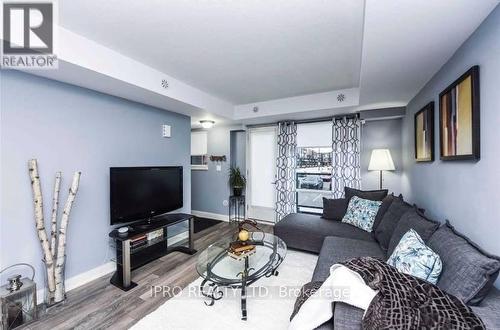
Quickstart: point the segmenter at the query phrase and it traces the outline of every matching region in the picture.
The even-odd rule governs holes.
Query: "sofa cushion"
[[[481,318],[487,329],[500,329],[500,291],[494,287],[493,287],[486,297],[482,301],[478,306],[471,306],[472,311]]]
[[[380,223],[374,232],[374,237],[379,242],[381,249],[387,252],[391,238],[396,227],[402,215],[412,208],[411,205],[403,201],[402,196],[398,196],[400,197],[395,197],[393,201],[384,215]]]
[[[325,237],[330,236],[335,236],[352,238],[375,242],[371,234],[353,226],[340,222],[323,219],[318,215],[313,215],[298,213],[291,213],[274,225],[274,234],[283,239],[289,248],[302,250],[319,253]]]
[[[389,244],[387,254],[389,257],[392,254],[395,248],[399,243],[402,237],[411,229],[415,230],[423,241],[427,242],[432,235],[439,227],[439,223],[435,221],[429,219],[424,216],[414,207],[402,215],[394,231]]]
[[[442,270],[442,263],[439,256],[426,245],[418,233],[414,229],[410,229],[407,233],[404,234],[387,261],[388,264],[394,267],[399,271],[406,274],[411,275],[429,282],[433,284],[437,283],[440,274]]]
[[[325,238],[323,243],[315,269],[313,274],[312,281],[324,281],[329,276],[330,268],[333,264],[346,261],[352,258],[358,257],[369,256],[384,259],[384,253],[375,241],[367,241],[349,238],[331,236]]]
[[[471,305],[476,305],[481,302],[491,289],[500,269],[500,258],[489,254],[485,252],[463,234],[458,233],[447,220],[446,223],[435,232],[427,243],[430,248],[440,255],[443,265],[443,270],[439,280],[437,286],[467,303]]]
[[[348,201],[354,196],[356,196],[360,198],[365,199],[377,201],[381,201],[386,197],[388,193],[388,189],[380,190],[365,191],[347,187],[344,188],[345,196],[346,200]]]
[[[382,202],[380,201],[374,201],[353,196],[350,200],[347,211],[342,221],[343,223],[347,223],[359,228],[368,232],[372,232],[372,229],[375,218]]]
[[[345,198],[335,199],[330,199],[323,197],[323,213],[322,218],[326,219],[333,220],[341,221],[345,214],[347,210],[348,203]]]
[[[365,312],[361,309],[344,303],[338,302],[334,304],[333,329],[352,330],[358,330],[362,329],[362,321],[364,313]]]
[[[373,226],[373,230],[374,232],[381,222],[383,217],[392,203],[395,197],[394,194],[391,193],[384,198],[378,212],[377,213]]]
[[[333,330],[334,328],[334,326],[332,320],[329,320],[318,327],[314,329],[316,330]]]

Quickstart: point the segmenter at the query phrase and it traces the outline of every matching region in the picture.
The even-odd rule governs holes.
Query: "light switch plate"
[[[220,173],[221,169],[221,165],[216,165],[216,171],[219,171]]]
[[[170,138],[171,136],[171,126],[169,125],[162,125],[162,136],[166,138]]]

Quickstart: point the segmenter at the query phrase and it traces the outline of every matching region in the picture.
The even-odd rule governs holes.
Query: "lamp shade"
[[[388,171],[395,170],[395,168],[389,149],[373,149],[371,154],[371,158],[369,163],[368,170],[372,171],[373,170],[380,171],[384,170]]]

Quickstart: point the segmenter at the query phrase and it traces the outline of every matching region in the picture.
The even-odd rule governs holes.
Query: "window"
[[[192,170],[208,170],[207,142],[207,131],[191,131],[191,166]]]
[[[297,151],[296,158],[297,162],[296,173],[297,211],[307,213],[322,213],[323,205],[323,197],[331,198],[332,180],[332,126],[331,122],[299,124],[297,127]]]

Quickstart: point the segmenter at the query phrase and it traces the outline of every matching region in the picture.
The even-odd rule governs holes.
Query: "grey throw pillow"
[[[348,187],[344,188],[345,193],[345,197],[348,202],[349,202],[352,197],[355,196],[360,197],[358,198],[365,199],[375,201],[381,201],[386,197],[388,193],[388,189],[381,190],[377,190],[365,191],[352,188]]]
[[[456,231],[447,220],[446,223],[437,230],[428,241],[428,246],[439,255],[443,264],[443,269],[439,280],[437,286],[447,292],[459,298],[467,304],[476,305],[481,302],[491,289],[498,275],[500,268],[500,258],[486,253],[468,238],[464,235]]]
[[[393,201],[387,210],[382,218],[380,223],[376,229],[375,228],[374,236],[383,251],[387,252],[391,238],[396,227],[402,215],[413,208],[411,205],[403,201],[401,194],[399,197],[395,197]]]
[[[439,227],[439,222],[432,220],[428,219],[421,214],[414,206],[412,209],[403,214],[396,227],[390,240],[388,248],[387,255],[389,256],[391,255],[403,236],[411,229],[415,230],[423,241],[425,244],[432,235]]]
[[[337,199],[330,199],[323,197],[323,213],[322,218],[332,220],[341,221],[343,218],[347,210],[348,203],[345,198]]]
[[[395,197],[392,193],[388,195],[382,200],[382,204],[380,207],[375,219],[373,226],[373,230],[374,232],[381,222],[383,217],[392,203]]]

